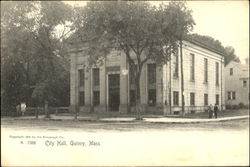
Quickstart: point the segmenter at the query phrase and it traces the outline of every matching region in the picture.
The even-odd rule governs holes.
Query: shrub
[[[241,109],[245,107],[244,103],[239,103],[238,107]]]

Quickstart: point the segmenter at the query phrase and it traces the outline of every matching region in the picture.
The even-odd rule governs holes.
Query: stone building
[[[230,106],[233,105],[238,105],[241,103],[245,105],[249,105],[249,100],[250,96],[249,91],[249,59],[246,59],[246,63],[245,64],[241,64],[240,62],[231,61],[225,68],[224,70],[225,80],[225,95],[226,99],[225,103]]]
[[[70,80],[70,99],[71,107],[78,106],[79,112],[89,112],[93,111],[104,112],[118,112],[125,113],[134,111],[135,101],[135,89],[134,81],[131,77],[128,62],[124,53],[120,51],[113,51],[105,60],[103,64],[97,67],[87,68],[88,63],[87,58],[84,54],[84,47],[72,47],[69,52],[71,57]],[[224,68],[224,57],[217,51],[207,47],[199,42],[191,40],[184,40],[183,45],[184,96],[185,98],[185,112],[200,112],[206,110],[208,105],[217,103],[220,107],[224,105],[224,79],[222,72]],[[167,114],[178,114],[181,110],[181,89],[180,66],[180,61],[179,54],[172,55],[171,62],[165,65],[160,66],[151,61],[146,62],[143,67],[140,83],[141,101],[144,107],[144,112]]]

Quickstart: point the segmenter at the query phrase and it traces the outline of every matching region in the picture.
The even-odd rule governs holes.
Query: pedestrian
[[[213,109],[212,105],[211,103],[208,110],[210,120],[212,117],[213,112],[212,107]]]
[[[20,115],[21,111],[21,105],[19,103],[16,107],[17,115],[18,117]]]
[[[21,103],[21,109],[22,115],[23,117],[26,110],[26,103],[24,102]]]
[[[215,104],[214,111],[215,118],[217,118],[217,113],[219,109],[217,104]]]

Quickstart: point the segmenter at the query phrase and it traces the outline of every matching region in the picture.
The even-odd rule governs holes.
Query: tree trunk
[[[184,98],[184,82],[183,67],[183,59],[182,44],[182,40],[180,40],[180,52],[181,66],[181,94],[182,108],[182,115],[183,117],[185,115],[185,111],[184,106],[185,105]]]
[[[138,73],[137,76],[135,80],[136,81],[135,84],[136,82],[135,89],[136,103],[136,120],[142,120],[141,111],[141,105],[140,90],[140,76]]]

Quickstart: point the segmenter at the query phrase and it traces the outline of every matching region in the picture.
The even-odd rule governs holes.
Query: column
[[[147,64],[145,63],[142,68],[140,80],[140,92],[141,104],[140,108],[141,106],[141,112],[143,113],[147,112],[148,108],[148,95],[147,82],[148,84],[147,77]]]
[[[158,111],[162,111],[163,113],[163,75],[162,66],[158,66],[157,64],[156,69],[156,103],[157,109]]]
[[[84,92],[85,92],[84,94],[85,98],[84,96],[85,100],[85,104],[83,108],[84,108],[84,112],[90,112],[91,110],[91,93],[92,89],[91,82],[91,70],[93,69],[86,67],[85,68],[85,81]]]
[[[76,68],[76,55],[75,53],[71,53],[70,58],[70,112],[75,112],[75,105],[77,104],[76,99],[76,93],[77,95],[76,88],[77,84],[76,77],[77,73]]]
[[[123,113],[127,113],[128,111],[128,72],[127,59],[125,54],[123,53],[121,53],[120,60],[120,101],[119,112]]]
[[[100,68],[100,74],[99,72],[100,78],[100,88],[99,86],[100,94],[100,105],[98,107],[98,111],[101,112],[106,112],[106,105],[107,101],[106,98],[107,94],[105,93],[107,92],[106,88],[107,90],[106,85],[106,61],[105,59],[103,64]]]

